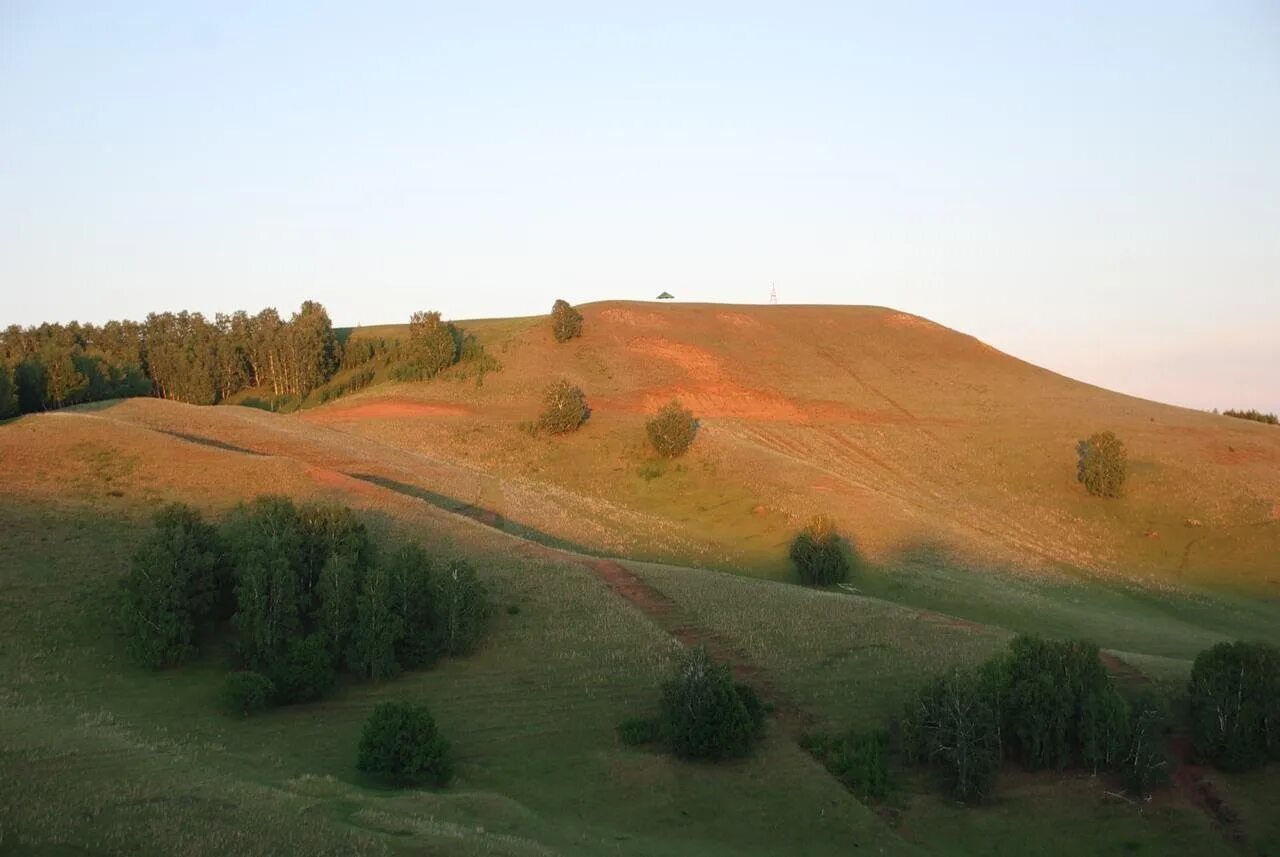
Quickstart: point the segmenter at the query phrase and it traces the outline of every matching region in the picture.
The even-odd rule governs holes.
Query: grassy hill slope
[[[792,532],[811,513],[830,514],[875,564],[891,568],[921,560],[1041,572],[1069,568],[1146,582],[1219,585],[1276,593],[1280,578],[1280,433],[1275,428],[1145,401],[1082,384],[1012,358],[974,339],[915,316],[876,307],[674,305],[609,302],[584,306],[584,335],[564,345],[555,344],[546,318],[461,322],[504,366],[478,384],[462,366],[427,384],[380,386],[304,414],[303,418],[400,448],[462,463],[503,483],[524,481],[545,486],[549,502],[524,505],[522,497],[489,491],[478,500],[494,513],[591,549],[786,578],[785,549]],[[1127,496],[1118,502],[1089,498],[1075,479],[1075,444],[1082,437],[1109,428],[1126,441],[1131,461]],[[518,425],[537,416],[541,387],[560,376],[583,387],[593,414],[580,433],[568,438],[530,438]],[[691,455],[675,463],[655,459],[643,440],[644,417],[677,396],[702,420]],[[406,334],[398,327],[353,330],[353,336]]]
[[[1003,644],[1010,630],[887,601],[679,567],[628,563],[628,571],[668,602],[669,612],[642,609],[593,571],[597,560],[508,534],[470,505],[449,512],[439,488],[455,491],[484,474],[309,422],[246,409],[196,408],[151,400],[134,400],[80,411],[28,417],[0,427],[0,457],[17,465],[0,492],[0,548],[6,558],[0,626],[0,796],[6,808],[0,842],[23,853],[119,853],[159,847],[189,853],[273,853],[301,847],[311,853],[585,854],[845,854],[853,843],[883,853],[998,853],[1041,846],[1067,825],[1089,833],[1054,845],[1054,853],[1099,853],[1120,846],[1155,853],[1211,853],[1224,841],[1208,816],[1174,791],[1142,810],[1106,797],[1107,783],[1092,778],[1007,775],[991,807],[969,812],[949,805],[925,781],[909,783],[895,805],[878,815],[856,801],[795,743],[802,729],[876,724],[899,709],[928,671],[975,661]],[[218,653],[188,668],[153,673],[130,667],[111,631],[111,593],[156,504],[178,498],[219,516],[241,498],[269,491],[352,504],[378,531],[418,540],[438,555],[465,555],[480,566],[501,610],[480,653],[384,684],[352,682],[327,701],[243,720],[220,709],[217,693],[225,663]],[[713,641],[785,705],[757,755],[726,766],[691,765],[618,745],[613,726],[655,704],[655,688],[692,630]],[[1071,633],[1091,632],[1156,681],[1185,681],[1188,659],[1204,641],[1277,625],[1275,609],[1242,617],[1219,601],[1184,603],[1153,596],[1146,614],[1107,591],[1079,587],[1072,596],[1031,578],[1008,606],[1010,615],[1054,615]],[[428,702],[460,756],[459,780],[444,792],[389,793],[353,770],[357,732],[374,704],[389,697]],[[1222,778],[1257,842],[1271,835],[1264,807],[1276,792],[1269,778]]]
[[[0,803],[0,853],[180,853],[709,854],[846,854],[853,845],[887,854],[1204,854],[1236,847],[1280,854],[1275,771],[1209,777],[1237,820],[1229,831],[1190,794],[1171,788],[1141,807],[1114,798],[1104,778],[1006,772],[989,807],[955,808],[923,777],[903,783],[892,804],[873,810],[855,800],[797,745],[802,731],[882,724],[934,670],[981,660],[1018,630],[1094,638],[1134,680],[1177,689],[1197,651],[1224,638],[1280,639],[1280,605],[1274,600],[1277,430],[1136,400],[1067,381],[917,318],[874,308],[589,305],[584,339],[557,347],[542,318],[463,323],[504,366],[481,383],[462,366],[427,384],[381,386],[295,416],[137,399],[31,416],[0,425]],[[112,593],[158,504],[181,499],[217,518],[240,501],[266,491],[349,504],[375,529],[478,564],[499,608],[492,633],[477,654],[385,683],[347,682],[332,699],[244,720],[217,703],[227,655],[216,651],[194,666],[154,674],[129,666],[112,631]],[[618,744],[615,725],[648,710],[681,645],[708,643],[779,705],[761,750],[725,766],[690,765]],[[428,702],[459,754],[459,781],[443,792],[388,792],[353,769],[358,730],[375,703],[391,697]],[[786,578],[785,544],[799,520],[815,510],[834,514],[871,562],[854,581],[860,593],[814,591],[759,577]],[[1088,499],[1073,482],[1075,438],[1109,427],[1131,444],[1131,494],[1116,503]],[[517,426],[537,413],[540,385],[563,374],[586,388],[594,413],[582,432],[567,438],[531,437]],[[644,414],[676,394],[704,419],[694,451],[678,463],[654,462],[642,444]]]

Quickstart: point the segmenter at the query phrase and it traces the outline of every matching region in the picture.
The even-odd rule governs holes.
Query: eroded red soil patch
[[[303,413],[303,418],[316,421],[403,418],[430,416],[447,416],[464,415],[470,413],[469,409],[460,405],[397,399],[376,399],[357,402],[346,405],[340,403],[332,406],[310,410]]]

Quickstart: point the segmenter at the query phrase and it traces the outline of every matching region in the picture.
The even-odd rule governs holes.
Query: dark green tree
[[[297,509],[286,497],[262,496],[235,511],[224,527],[225,539],[232,560],[236,609],[232,622],[241,656],[250,667],[270,675],[273,664],[283,655],[290,640],[302,634],[304,627],[302,605],[307,602],[300,590],[299,558],[302,554],[303,534]]]
[[[440,734],[435,721],[426,707],[405,702],[379,703],[366,723],[361,736],[357,765],[359,770],[385,778],[396,786],[446,786],[453,773],[448,742]]]
[[[551,315],[554,339],[561,344],[581,335],[583,316],[566,301],[559,299],[554,303]]]
[[[438,638],[437,648],[440,653],[456,656],[471,653],[483,637],[491,612],[486,589],[473,568],[464,560],[452,560],[442,571],[431,578],[431,596],[434,606],[433,626]]]
[[[186,506],[172,504],[156,513],[154,530],[134,555],[129,574],[124,578],[120,614],[120,625],[131,656],[140,664],[155,667],[184,662],[195,654],[200,635],[216,619],[225,579],[222,550],[216,530],[204,522],[198,512]]]
[[[352,667],[362,675],[379,680],[390,678],[399,673],[401,668],[396,656],[397,643],[402,639],[403,629],[400,617],[397,613],[397,594],[394,580],[385,566],[376,565],[365,574],[357,603],[356,624],[354,633]]]
[[[272,681],[259,673],[251,671],[239,671],[229,674],[224,690],[224,695],[230,708],[234,711],[241,712],[247,717],[270,706],[276,695],[276,688]]]
[[[1111,431],[1105,431],[1078,442],[1077,447],[1078,462],[1077,477],[1091,495],[1108,498],[1117,498],[1121,496],[1127,475],[1127,453],[1124,445]]]
[[[405,380],[429,379],[458,361],[460,336],[453,324],[443,321],[439,312],[414,312],[410,322],[409,342],[406,348],[407,360],[399,375]]]
[[[663,741],[674,754],[682,758],[715,760],[742,756],[748,753],[760,736],[763,726],[763,709],[751,688],[735,683],[728,665],[714,663],[704,646],[687,652],[674,677],[662,686],[659,704],[659,725]]]
[[[441,620],[448,621],[448,617],[438,615],[431,560],[421,548],[414,544],[407,544],[387,559],[387,568],[394,594],[394,611],[399,620],[400,635],[395,645],[395,658],[404,669],[431,665],[438,657],[446,636]]]
[[[832,585],[847,580],[850,564],[834,524],[829,518],[819,516],[813,518],[794,539],[790,551],[790,557],[796,568],[802,582],[809,585]]]
[[[364,582],[365,572],[348,556],[334,554],[328,559],[321,570],[316,589],[317,605],[314,614],[315,625],[335,663],[340,663],[353,657],[352,652],[358,626],[358,614],[359,594]]]
[[[273,660],[270,677],[275,689],[274,700],[282,705],[311,702],[323,698],[333,687],[335,680],[333,661],[323,638],[317,635],[291,637],[286,643],[283,654]]]
[[[15,387],[13,370],[0,361],[0,419],[6,419],[14,416],[19,413],[18,401]]]

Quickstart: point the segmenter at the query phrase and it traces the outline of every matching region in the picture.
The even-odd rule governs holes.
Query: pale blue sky
[[[0,324],[140,317],[155,309],[293,308],[306,297],[323,301],[337,324],[392,322],[429,307],[456,318],[545,312],[553,299],[651,298],[665,288],[685,300],[764,302],[773,280],[783,302],[881,303],[927,316],[1029,360],[1101,385],[1191,406],[1280,408],[1280,6],[1272,0],[955,3],[58,3],[0,0]]]

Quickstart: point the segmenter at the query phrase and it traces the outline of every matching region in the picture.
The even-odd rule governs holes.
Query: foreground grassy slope
[[[881,722],[935,668],[982,659],[1022,623],[1092,636],[1156,680],[1180,682],[1201,642],[1280,628],[1280,611],[1261,601],[1247,611],[1224,595],[1197,598],[1050,580],[1001,571],[972,575],[940,565],[932,575],[890,568],[859,583],[876,594],[983,604],[989,618],[981,624],[875,597],[857,597],[678,567],[630,563],[631,572],[673,602],[673,614],[659,621],[611,591],[579,556],[500,532],[516,525],[487,513],[503,498],[591,511],[602,532],[644,520],[625,508],[576,507],[574,492],[550,493],[539,479],[498,479],[484,469],[350,432],[350,427],[229,408],[195,408],[147,400],[25,418],[0,427],[0,455],[10,474],[0,489],[0,552],[5,558],[0,606],[0,845],[22,853],[113,852],[157,849],[187,853],[272,853],[299,848],[315,853],[572,854],[844,854],[854,844],[883,853],[1216,853],[1227,845],[1210,818],[1174,791],[1141,808],[1110,798],[1106,781],[1080,776],[1006,777],[991,807],[965,812],[936,797],[928,782],[911,783],[883,817],[857,803],[795,744],[796,714],[776,721],[756,757],[726,766],[689,765],[617,745],[613,725],[654,705],[654,689],[678,650],[672,629],[699,628],[717,639],[816,729]],[[436,553],[467,556],[481,567],[499,605],[520,605],[515,615],[499,610],[493,634],[478,654],[387,684],[346,684],[332,700],[244,720],[216,707],[224,657],[158,675],[129,667],[110,631],[110,594],[157,503],[180,498],[218,516],[240,499],[266,490],[351,504],[380,532],[418,540]],[[387,793],[353,771],[358,728],[375,702],[392,696],[427,701],[459,751],[460,781],[444,792]],[[1276,793],[1273,774],[1221,779],[1259,851],[1275,845],[1265,809]],[[1064,828],[1084,831],[1067,841],[1049,834]]]
[[[428,384],[380,386],[305,414],[303,418],[396,447],[467,465],[497,482],[484,500],[496,514],[574,543],[612,553],[786,577],[785,544],[801,520],[816,511],[832,514],[869,560],[889,568],[924,561],[1039,572],[1070,569],[1156,584],[1227,586],[1274,595],[1280,588],[1280,429],[1112,394],[1032,366],[928,320],[882,308],[633,304],[613,302],[586,306],[583,338],[557,346],[546,318],[462,322],[504,366],[478,384],[467,371],[451,372]],[[1075,443],[1103,428],[1116,431],[1130,448],[1128,496],[1114,503],[1089,498],[1075,480]],[[584,429],[570,438],[531,438],[518,425],[536,416],[540,387],[561,375],[584,387],[593,413]],[[644,417],[677,396],[701,417],[701,431],[691,454],[677,463],[655,461],[643,440]],[[519,482],[544,486],[549,501],[528,503],[520,492],[504,495],[503,485]],[[358,329],[351,335],[405,335],[398,327]]]

